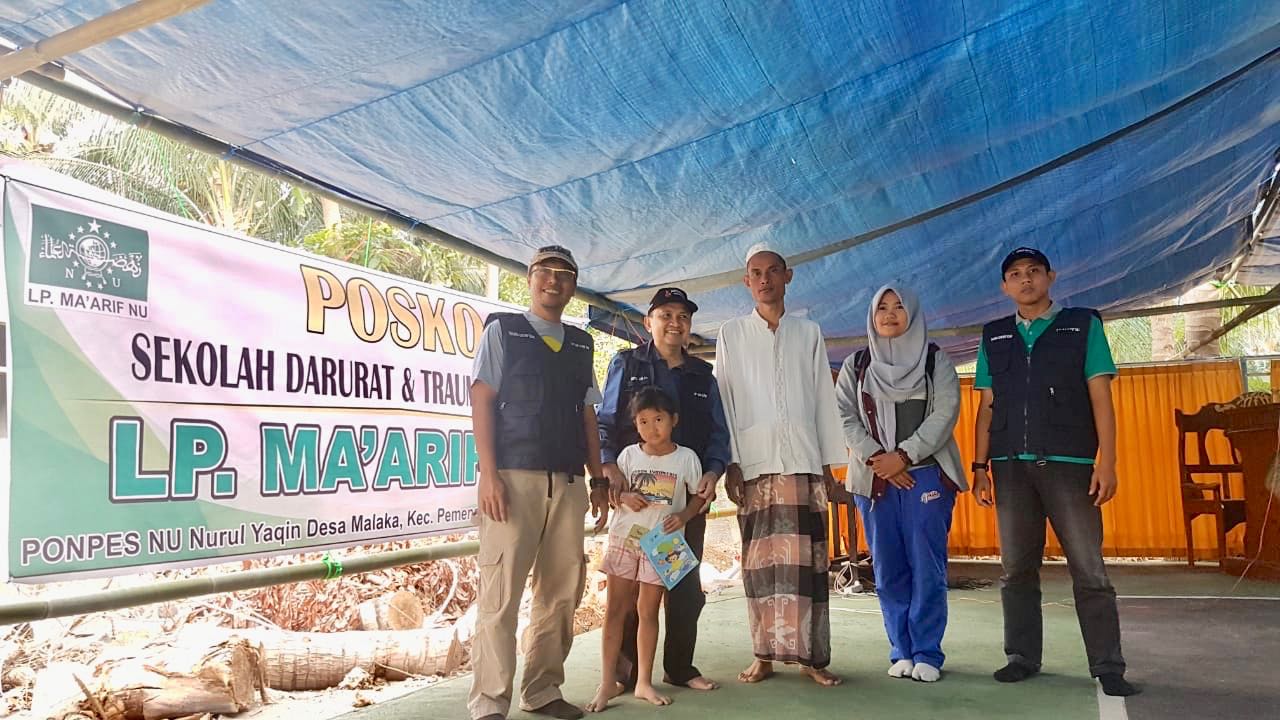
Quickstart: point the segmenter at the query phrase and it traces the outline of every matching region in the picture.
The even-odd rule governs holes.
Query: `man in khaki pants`
[[[608,485],[599,466],[600,450],[594,406],[601,397],[593,374],[593,340],[584,330],[561,323],[562,312],[576,290],[577,265],[568,249],[551,245],[537,251],[529,267],[530,310],[490,315],[475,360],[472,396],[474,430],[479,459],[480,579],[477,626],[472,653],[474,678],[468,706],[473,720],[504,720],[510,708],[514,680],[517,618],[525,585],[532,569],[533,606],[524,645],[525,659],[519,704],[523,710],[567,720],[583,717],[583,710],[563,700],[564,662],[572,644],[574,612],[582,596],[585,581],[584,518],[590,505],[601,529],[608,518]],[[583,475],[584,464],[591,469],[590,496]]]

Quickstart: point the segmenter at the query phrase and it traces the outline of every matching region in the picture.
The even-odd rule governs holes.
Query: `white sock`
[[[916,663],[912,671],[911,676],[913,679],[924,682],[937,682],[940,678],[940,669],[926,663]]]
[[[902,659],[895,662],[888,670],[888,675],[897,678],[904,678],[911,677],[913,673],[913,661],[909,659]]]

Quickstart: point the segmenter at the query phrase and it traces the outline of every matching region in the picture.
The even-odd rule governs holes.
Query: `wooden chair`
[[[1215,406],[1207,405],[1195,414],[1187,414],[1175,409],[1175,419],[1179,434],[1179,457],[1181,493],[1187,546],[1188,564],[1194,566],[1195,562],[1192,527],[1192,520],[1201,515],[1215,516],[1218,539],[1219,562],[1226,559],[1226,533],[1245,521],[1245,500],[1231,498],[1230,474],[1244,475],[1236,449],[1231,447],[1232,462],[1227,464],[1213,463],[1207,450],[1206,440],[1210,431],[1225,429],[1225,419]],[[1195,462],[1187,462],[1187,435],[1195,435],[1197,453]],[[1219,476],[1215,482],[1196,481],[1196,476]]]

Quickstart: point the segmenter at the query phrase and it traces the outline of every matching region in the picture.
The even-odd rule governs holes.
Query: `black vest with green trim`
[[[1086,308],[1067,308],[1061,310],[1028,352],[1013,315],[984,325],[982,340],[992,381],[993,399],[989,457],[1012,457],[1025,454],[1041,459],[1051,456],[1094,458],[1099,447],[1085,373],[1089,330],[1098,311]]]
[[[713,380],[713,367],[706,361],[687,355],[679,371],[678,396],[672,398],[676,403],[679,420],[672,433],[672,438],[677,444],[690,448],[705,463],[713,422],[710,386]],[[613,429],[618,439],[616,444],[619,450],[640,441],[630,409],[631,398],[645,387],[658,386],[655,364],[662,361],[650,341],[636,348],[623,351],[624,368]]]
[[[583,416],[585,396],[592,379],[593,339],[580,328],[564,325],[564,342],[559,352],[552,351],[522,313],[496,313],[489,316],[485,324],[497,320],[503,333],[504,348],[501,385],[498,394],[495,442],[499,469],[547,471],[583,475],[587,457],[586,435]]]

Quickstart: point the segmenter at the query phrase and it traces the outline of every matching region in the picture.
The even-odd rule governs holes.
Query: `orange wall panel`
[[[1118,427],[1118,496],[1104,507],[1104,553],[1109,556],[1163,557],[1169,558],[1186,557],[1180,495],[1175,408],[1192,414],[1208,403],[1227,402],[1243,392],[1238,362],[1228,360],[1181,364],[1122,367],[1113,388]],[[954,555],[996,555],[1000,551],[994,510],[979,507],[968,492],[957,501],[950,538],[950,552]],[[980,395],[972,389],[972,378],[963,378],[961,414],[955,433],[966,468],[972,462],[974,421]],[[1216,538],[1211,518],[1201,516],[1192,524],[1198,558],[1216,559]],[[1224,436],[1216,433],[1210,438],[1209,451],[1216,462],[1228,461],[1230,449]],[[1228,534],[1228,552],[1242,553],[1242,527]],[[1061,556],[1062,550],[1050,531],[1045,554]],[[859,522],[859,548],[867,548]],[[1234,479],[1234,493],[1240,493],[1239,478]],[[1273,376],[1280,370],[1280,364],[1273,363]]]

